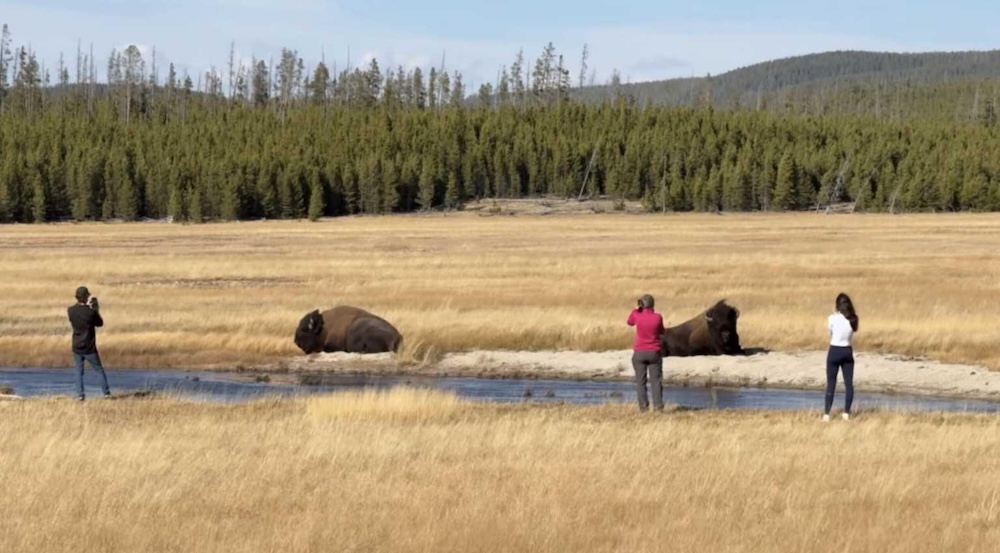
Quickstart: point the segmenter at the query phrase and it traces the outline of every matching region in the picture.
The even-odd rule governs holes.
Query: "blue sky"
[[[159,64],[172,63],[193,74],[225,65],[232,40],[241,59],[269,58],[285,47],[295,49],[311,65],[325,52],[328,60],[343,69],[350,49],[352,64],[362,63],[375,56],[382,66],[438,66],[444,53],[446,67],[462,72],[470,88],[495,77],[500,65],[509,64],[520,47],[532,61],[551,40],[575,73],[583,44],[588,44],[597,82],[605,82],[614,68],[630,81],[713,74],[769,59],[839,49],[906,51],[992,49],[1000,47],[995,28],[996,6],[985,0],[959,0],[948,2],[851,0],[747,1],[723,0],[708,3],[641,0],[615,2],[604,0],[549,1],[511,0],[501,1],[295,0],[0,0],[0,23],[9,23],[16,45],[29,44],[52,69],[62,52],[73,60],[78,38],[86,50],[92,42],[100,69],[112,49],[137,44],[148,54],[155,45]]]

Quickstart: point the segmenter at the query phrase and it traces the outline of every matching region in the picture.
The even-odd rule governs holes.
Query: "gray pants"
[[[664,406],[662,388],[662,375],[663,359],[660,352],[648,351],[635,351],[632,358],[632,362],[635,373],[637,397],[640,410],[646,411],[649,407],[649,402],[646,389],[647,373],[651,388],[653,405],[655,409],[662,410]]]

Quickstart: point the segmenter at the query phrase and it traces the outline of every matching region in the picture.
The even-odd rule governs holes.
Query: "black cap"
[[[75,297],[79,299],[83,299],[87,298],[90,294],[88,288],[84,286],[81,286],[76,289]]]

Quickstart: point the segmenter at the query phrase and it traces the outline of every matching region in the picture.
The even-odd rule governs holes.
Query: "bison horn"
[[[710,315],[706,313],[705,316],[706,321],[711,322],[713,321],[713,317]]]

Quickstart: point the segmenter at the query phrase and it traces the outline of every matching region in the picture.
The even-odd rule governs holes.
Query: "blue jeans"
[[[100,375],[101,379],[102,391],[105,396],[110,395],[110,391],[108,381],[98,353],[97,352],[89,354],[81,354],[73,353],[75,363],[77,376],[77,394],[80,399],[85,398],[84,387],[84,361],[89,362],[92,368]]]

